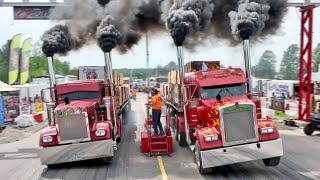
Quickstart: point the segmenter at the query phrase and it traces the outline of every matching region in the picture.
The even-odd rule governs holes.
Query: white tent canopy
[[[1,81],[0,82],[0,92],[16,91],[19,91],[19,89],[11,87],[11,86]]]

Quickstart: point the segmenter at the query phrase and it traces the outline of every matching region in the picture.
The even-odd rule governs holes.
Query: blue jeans
[[[160,130],[160,135],[164,135],[164,133],[161,121],[160,122],[161,114],[161,110],[159,109],[152,109],[152,121],[154,130],[154,134],[157,135],[158,135],[159,132]],[[159,131],[157,130],[159,129]]]

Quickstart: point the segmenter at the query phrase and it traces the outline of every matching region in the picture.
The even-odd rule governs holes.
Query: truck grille
[[[255,124],[254,106],[249,104],[242,104],[235,106],[237,105],[227,107],[222,109],[222,119],[223,137],[224,145],[226,146],[255,142],[258,140],[256,130]]]
[[[87,119],[85,114],[81,113],[82,114],[74,114],[70,116],[62,117],[64,118],[59,119],[59,130],[60,142],[67,141],[85,140],[85,139],[89,138],[88,135]]]

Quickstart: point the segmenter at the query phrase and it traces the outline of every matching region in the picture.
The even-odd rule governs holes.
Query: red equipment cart
[[[142,153],[150,154],[148,155],[150,156],[162,154],[167,155],[171,154],[173,151],[173,143],[171,134],[169,118],[167,114],[164,116],[161,116],[161,119],[165,118],[165,124],[164,128],[165,134],[156,136],[152,133],[152,117],[150,112],[151,110],[151,104],[149,103],[147,104],[146,105],[146,113],[147,115],[145,121],[145,126],[146,130],[142,132],[141,133],[141,143],[140,148]]]

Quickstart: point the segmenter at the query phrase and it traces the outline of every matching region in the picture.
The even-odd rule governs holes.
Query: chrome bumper
[[[40,148],[40,153],[39,151],[40,156],[41,164],[45,165],[52,164],[57,164],[61,163],[77,161],[93,159],[101,158],[106,157],[111,157],[114,155],[113,148],[113,141],[111,140],[103,140],[101,141],[96,141],[80,143],[76,144],[72,144],[56,146],[43,148]]]
[[[212,150],[207,150],[201,151],[202,164],[203,168],[207,168],[226,165],[243,162],[265,159],[274,157],[278,157],[283,155],[283,150],[282,139],[254,143],[242,145],[223,148],[216,149]]]

